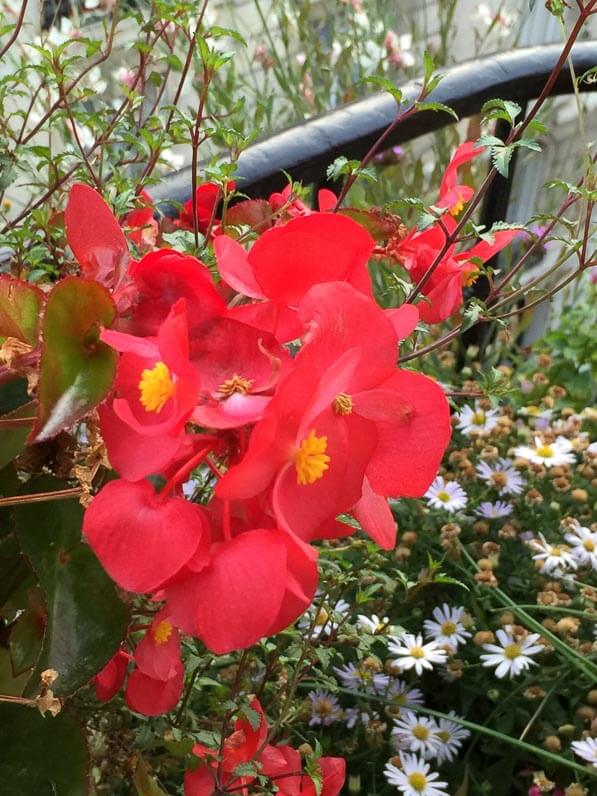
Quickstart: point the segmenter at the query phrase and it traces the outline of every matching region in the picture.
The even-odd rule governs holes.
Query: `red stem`
[[[202,448],[181,467],[175,473],[167,482],[161,491],[160,496],[165,500],[174,490],[198,464],[205,460],[214,447],[214,443],[212,440],[209,445]]]

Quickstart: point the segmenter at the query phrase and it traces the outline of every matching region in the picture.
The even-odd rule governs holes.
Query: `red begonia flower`
[[[493,236],[493,242],[482,241],[466,251],[456,253],[454,243],[448,247],[441,260],[423,286],[421,291],[427,300],[420,302],[417,306],[422,320],[427,323],[438,323],[450,317],[463,304],[463,286],[474,282],[479,267],[472,259],[483,263],[499,252],[515,238],[519,231],[514,229],[497,231]],[[445,216],[442,227],[435,225],[421,232],[412,233],[403,240],[399,247],[400,255],[415,284],[423,278],[447,242],[445,228],[450,232],[454,229],[455,221]]]
[[[175,579],[165,590],[167,606],[176,625],[186,632],[200,637],[211,651],[222,654],[254,644],[261,638],[294,621],[310,605],[317,582],[316,557],[298,546],[296,541],[280,530],[259,528],[242,532],[228,541],[213,543],[208,564],[195,573],[189,569],[187,576]]]
[[[129,676],[125,692],[125,699],[129,709],[146,716],[158,716],[169,712],[175,707],[179,700],[183,690],[185,670],[183,664],[179,662],[176,667],[173,677],[167,680],[155,679],[145,674],[139,669],[135,669]]]
[[[216,290],[209,269],[197,258],[169,249],[160,249],[149,253],[131,265],[130,276],[138,290],[138,303],[135,310],[133,326],[135,332],[142,336],[156,335],[174,305],[181,299],[185,299],[189,325],[191,330],[208,320],[226,313],[226,304]]]
[[[230,318],[218,318],[197,329],[191,341],[190,358],[197,371],[201,374],[202,386],[199,402],[192,416],[194,422],[205,427],[216,428],[232,428],[255,422],[260,419],[281,375],[291,367],[292,361],[287,351],[279,345],[273,336]]]
[[[142,640],[138,644],[135,650],[135,662],[140,672],[154,679],[166,681],[176,676],[180,662],[180,633],[172,624],[168,610],[163,608],[155,617]]]
[[[181,430],[195,406],[199,393],[199,376],[189,359],[189,344],[185,302],[182,298],[174,306],[160,327],[157,339],[141,338],[112,330],[104,330],[100,335],[102,340],[123,353],[119,359],[115,387],[116,396],[111,405],[117,416],[139,434],[160,435],[171,434]]]
[[[238,766],[253,760],[266,739],[268,728],[267,722],[259,701],[254,697],[249,705],[259,716],[259,722],[256,728],[244,718],[236,719],[232,733],[223,741],[221,761],[217,760],[219,750],[211,749],[201,744],[196,744],[192,751],[203,763],[193,771],[186,771],[184,779],[184,796],[211,796],[219,790],[216,780],[219,771],[220,780],[219,785],[220,789],[232,785],[235,793],[246,794],[246,786],[253,782],[254,777],[248,776],[239,777],[234,773]]]
[[[333,403],[350,374],[355,374],[362,352],[354,350],[348,352],[322,375],[322,370],[310,366],[297,367],[281,382],[261,421],[254,427],[247,452],[241,462],[231,468],[218,484],[216,492],[221,498],[244,499],[255,496],[271,485],[274,509],[280,525],[307,540],[316,538],[319,527],[325,525],[358,501],[367,462],[375,447],[376,433],[374,424],[360,417],[333,410]]]
[[[439,199],[436,205],[441,208],[445,208],[454,216],[458,215],[463,208],[464,204],[470,200],[474,194],[474,189],[466,185],[457,185],[457,171],[461,166],[479,156],[485,151],[485,147],[477,145],[471,141],[466,141],[457,148],[446,169],[440,186]]]
[[[217,204],[222,194],[220,186],[214,183],[207,182],[197,186],[195,195],[196,203],[197,225],[199,232],[205,234],[212,219],[216,220],[215,209]],[[193,217],[193,200],[189,199],[183,206],[180,212],[178,222],[178,226],[183,229],[194,230]],[[229,181],[227,184],[227,193],[233,191],[235,187],[235,181]]]
[[[101,701],[109,701],[118,693],[125,681],[129,662],[131,656],[123,650],[119,650],[104,667],[101,671],[92,678],[95,689],[96,698]]]
[[[105,485],[88,506],[83,519],[83,533],[107,572],[121,588],[138,593],[153,592],[183,567],[200,547],[209,543],[207,521],[200,507],[181,498],[164,496],[156,493],[153,486],[147,481],[132,483],[121,480],[114,480]]]
[[[322,780],[321,792],[317,789],[313,780],[308,774],[303,771],[301,754],[289,745],[272,746],[268,744],[258,758],[262,765],[261,773],[269,778],[277,788],[277,793],[281,796],[324,796],[337,796],[344,785],[346,764],[344,758],[322,757],[318,760],[318,764]]]
[[[288,312],[292,313],[308,290],[315,284],[333,281],[346,281],[365,294],[371,295],[371,286],[367,263],[375,244],[370,234],[352,219],[331,213],[313,213],[307,216],[294,218],[285,225],[267,230],[256,242],[248,253],[235,241],[222,236],[216,240],[214,246],[222,278],[237,291],[254,299],[265,299],[261,306],[243,305],[230,311],[233,317],[272,333],[282,342],[287,342],[300,332],[300,327],[288,317]]]
[[[71,189],[65,213],[65,224],[67,241],[82,270],[84,276],[97,281],[109,289],[115,290],[121,283],[125,275],[129,257],[127,241],[117,220],[109,207],[100,194],[89,186],[82,183],[75,183]]]

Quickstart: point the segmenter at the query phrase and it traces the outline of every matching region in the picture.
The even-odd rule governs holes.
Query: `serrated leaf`
[[[371,84],[376,86],[382,90],[388,92],[394,99],[399,106],[401,104],[403,96],[401,90],[390,80],[379,75],[372,75],[365,78],[360,82],[364,84]]]
[[[448,114],[453,117],[457,121],[459,121],[459,117],[455,111],[451,108],[443,103],[435,101],[429,102],[417,102],[416,105],[418,111],[422,111],[426,110],[440,112],[444,112]]]
[[[112,348],[99,340],[101,328],[110,326],[116,315],[114,303],[107,290],[95,281],[79,277],[68,277],[57,284],[48,297],[42,332],[43,346],[40,368],[38,414],[30,439],[37,442],[49,439],[79,420],[106,397],[115,376],[117,354]]]
[[[113,583],[101,566],[88,545],[81,543],[82,507],[74,500],[57,500],[53,503],[33,503],[19,505],[15,511],[16,534],[22,550],[29,561],[46,596],[47,612],[46,628],[40,657],[32,674],[28,691],[35,691],[39,684],[39,675],[44,669],[53,668],[60,674],[52,689],[57,694],[70,694],[88,682],[117,651],[127,630],[129,618],[128,610],[118,596]],[[46,492],[63,488],[64,484],[51,477],[32,479],[27,486],[27,492]]]
[[[494,147],[491,152],[491,157],[493,165],[500,174],[502,176],[506,178],[508,177],[510,163],[514,149],[510,146],[504,147]]]
[[[0,703],[0,779],[3,796],[86,796],[91,791],[88,776],[89,757],[83,735],[77,723],[64,711],[55,717],[42,717],[37,710],[20,705]]]

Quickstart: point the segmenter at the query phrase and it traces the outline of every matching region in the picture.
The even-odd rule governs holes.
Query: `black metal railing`
[[[242,153],[239,159],[236,180],[240,190],[251,197],[265,197],[287,184],[286,171],[294,180],[317,185],[324,183],[327,167],[336,157],[343,155],[350,159],[361,159],[396,116],[396,103],[390,95],[381,93],[353,103],[324,115],[293,126],[257,142]],[[449,105],[461,119],[475,115],[487,100],[497,98],[515,101],[522,105],[539,96],[561,53],[561,45],[544,45],[513,50],[473,60],[442,70],[444,77],[428,99]],[[423,111],[410,117],[396,127],[386,142],[388,147],[406,142],[454,123],[454,118],[445,112]],[[187,168],[166,177],[152,192],[166,212],[175,210],[171,202],[184,202],[191,197],[191,170]],[[573,48],[571,56],[575,74],[580,76],[597,65],[597,41],[578,42]],[[503,217],[509,198],[509,181],[497,179],[485,205],[492,208],[492,221]],[[570,68],[566,63],[554,84],[551,95],[569,94],[574,90]],[[419,96],[422,80],[413,80],[400,87],[405,101],[413,101]],[[579,83],[579,90],[584,91],[597,89],[597,83],[587,80]]]

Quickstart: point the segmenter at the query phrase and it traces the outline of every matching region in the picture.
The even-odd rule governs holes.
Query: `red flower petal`
[[[95,690],[96,698],[101,701],[109,701],[116,695],[124,683],[130,658],[126,652],[119,650],[116,654],[92,680],[95,686]]]
[[[125,693],[125,699],[129,709],[146,716],[159,716],[172,710],[178,702],[182,693],[184,681],[185,669],[180,662],[173,677],[166,681],[158,680],[152,678],[143,673],[138,669],[134,670],[129,677]]]
[[[109,288],[115,288],[121,280],[129,258],[127,242],[118,222],[108,205],[97,191],[85,184],[75,183],[71,190],[65,213],[65,222],[67,241],[81,267],[84,276],[97,281]]]
[[[382,549],[389,550],[393,549],[396,541],[397,525],[386,499],[372,490],[367,477],[363,483],[363,494],[358,503],[353,507],[352,512],[364,530]]]
[[[206,535],[204,514],[198,506],[180,498],[158,496],[149,481],[134,483],[116,479],[108,483],[91,502],[84,516],[83,532],[109,575],[124,589],[139,593],[154,591],[189,561]]]

